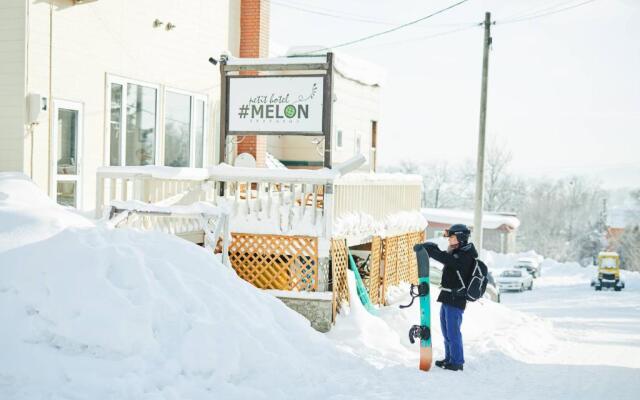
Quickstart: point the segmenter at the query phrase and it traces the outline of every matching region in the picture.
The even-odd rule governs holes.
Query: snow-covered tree
[[[634,225],[626,228],[620,239],[617,249],[620,255],[622,268],[636,271],[640,271],[640,225]]]

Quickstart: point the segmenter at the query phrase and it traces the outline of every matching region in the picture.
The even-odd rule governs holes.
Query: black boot
[[[445,359],[441,360],[439,360],[435,361],[435,364],[437,367],[444,368],[444,366],[448,364],[448,361]]]
[[[458,364],[454,364],[446,363],[442,368],[447,369],[445,370],[459,371],[463,371],[463,366],[462,364],[456,365]]]

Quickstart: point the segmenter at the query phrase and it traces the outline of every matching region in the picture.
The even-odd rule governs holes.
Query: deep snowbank
[[[168,235],[98,227],[56,205],[24,178],[4,176],[0,181],[0,225],[3,231],[3,249],[0,253],[0,320],[4,321],[0,334],[0,399],[70,398],[130,399],[181,398],[297,398],[308,394],[310,368],[317,380],[330,380],[331,364],[355,365],[356,361],[339,352],[324,336],[312,330],[306,320],[283,305],[279,300],[254,288],[237,277],[233,271],[221,265],[214,256],[201,248]],[[327,397],[329,388],[319,387],[312,397]]]

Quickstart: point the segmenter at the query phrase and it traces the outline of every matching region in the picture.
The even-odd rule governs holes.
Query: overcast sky
[[[547,12],[585,1],[579,0],[470,0],[452,10],[406,29],[338,50],[374,63],[386,70],[387,74],[382,90],[380,157],[383,165],[407,158],[426,161],[475,159],[477,145],[483,30],[478,27],[436,37],[423,38],[462,28],[483,20],[485,11],[490,11],[497,24],[492,27],[493,47],[490,58],[487,138],[507,145],[514,155],[513,172],[539,177],[584,174],[599,178],[607,187],[640,186],[640,0],[600,0],[549,16],[516,23],[505,22],[540,11]],[[458,0],[271,0],[271,40],[280,45],[333,45],[390,28],[453,4]],[[343,16],[336,18],[295,10],[292,6]],[[357,22],[357,18],[376,22]]]

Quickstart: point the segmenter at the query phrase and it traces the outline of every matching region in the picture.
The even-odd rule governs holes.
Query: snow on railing
[[[397,174],[372,174],[350,173],[364,163],[363,156],[358,156],[331,169],[309,170],[300,170],[234,167],[224,164],[204,169],[145,166],[141,167],[102,167],[98,171],[96,212],[101,215],[105,206],[111,205],[115,201],[136,201],[160,205],[188,205],[198,202],[206,202],[215,206],[224,204],[229,206],[230,228],[232,232],[320,236],[327,238],[332,237],[333,226],[337,220],[354,213],[363,213],[379,219],[401,212],[419,211],[421,184],[420,177]]]
[[[199,202],[186,206],[175,205],[171,206],[164,206],[152,204],[147,204],[137,201],[113,201],[105,218],[106,225],[114,228],[127,227],[161,232],[179,235],[201,231],[204,235],[204,245],[214,253],[219,242],[222,244],[222,263],[229,266],[228,251],[231,238],[229,226],[229,212],[228,207],[222,206],[217,207],[207,203]]]

